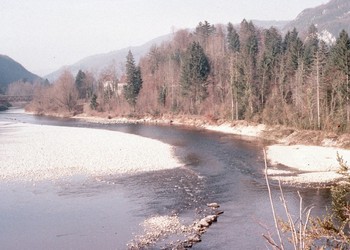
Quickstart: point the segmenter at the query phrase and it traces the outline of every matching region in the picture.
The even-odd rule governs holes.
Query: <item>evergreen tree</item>
[[[288,32],[285,37],[283,43],[283,48],[287,57],[287,70],[292,74],[297,70],[300,63],[300,59],[302,58],[303,52],[303,43],[298,36],[298,32],[295,28],[291,31],[293,32]]]
[[[279,62],[282,51],[282,38],[278,31],[273,26],[269,29],[264,31],[264,37],[263,39],[264,43],[263,53],[261,59],[259,63],[259,76],[260,80],[259,91],[259,99],[262,106],[265,104],[267,98],[266,97],[271,89],[270,86],[274,83],[273,81],[278,76],[274,76],[276,67]]]
[[[340,34],[332,51],[332,57],[334,65],[336,66],[338,70],[342,71],[345,75],[349,75],[350,71],[350,39],[348,33],[344,30],[342,30]]]
[[[200,22],[196,28],[195,33],[195,34],[198,38],[201,45],[205,48],[206,48],[208,44],[208,40],[210,36],[214,34],[216,30],[214,26],[215,25],[210,25],[210,23],[206,21],[203,22],[205,23]]]
[[[281,80],[280,88],[283,96],[284,101],[289,104],[294,104],[298,112],[300,102],[301,96],[300,96],[303,77],[304,72],[303,51],[304,48],[303,43],[299,37],[296,29],[294,28],[292,31],[287,33],[285,37],[282,45],[284,53],[283,64],[282,72],[283,72],[284,79]]]
[[[168,95],[167,87],[164,85],[158,88],[158,101],[164,108],[166,104],[167,95]]]
[[[342,30],[332,50],[332,60],[333,64],[338,71],[340,71],[343,77],[342,93],[344,97],[346,104],[346,120],[348,124],[350,121],[350,101],[349,97],[350,93],[350,88],[349,84],[350,82],[349,78],[350,72],[350,39],[348,33],[344,30]]]
[[[228,48],[230,52],[230,70],[229,68],[231,91],[231,119],[234,120],[234,119],[239,120],[239,108],[240,98],[242,98],[243,92],[244,87],[241,80],[241,76],[240,72],[241,72],[239,57],[240,51],[240,39],[239,35],[231,23],[229,23],[227,27],[227,38]]]
[[[253,23],[243,20],[240,25],[240,44],[241,50],[240,57],[242,61],[242,72],[245,92],[244,97],[245,118],[249,119],[253,116],[256,109],[257,100],[257,88],[256,81],[257,69],[256,65],[258,52],[258,33]]]
[[[136,103],[137,101],[137,97],[142,87],[142,82],[141,71],[140,67],[136,66],[135,63],[134,58],[131,52],[132,51],[129,51],[127,56],[126,69],[126,73],[127,83],[125,87],[124,85],[124,96],[127,101],[131,105],[135,108]]]
[[[79,94],[79,98],[81,99],[86,98],[86,94],[87,90],[86,85],[86,74],[81,70],[79,70],[76,76],[75,80],[75,84],[78,90]]]
[[[315,25],[311,25],[309,28],[307,38],[306,36],[304,55],[304,63],[307,73],[310,73],[313,62],[315,58],[315,55],[317,52],[319,44],[319,41],[317,33],[318,31]]]
[[[233,26],[232,23],[229,23],[227,29],[228,34],[227,35],[228,47],[230,51],[235,52],[239,52],[240,50],[240,43],[239,36],[236,30]]]
[[[182,66],[181,78],[181,82],[182,92],[184,96],[188,96],[191,100],[192,106],[199,102],[203,101],[207,96],[207,79],[209,75],[210,71],[210,66],[208,58],[205,54],[203,49],[198,42],[193,42],[187,49],[184,62]]]
[[[93,94],[90,102],[90,107],[92,110],[96,110],[98,105],[97,100],[97,95],[95,94]]]

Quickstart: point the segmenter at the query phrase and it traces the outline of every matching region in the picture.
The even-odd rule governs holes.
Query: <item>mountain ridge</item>
[[[331,1],[313,8],[309,8],[304,10],[293,20],[285,26],[282,30],[284,32],[296,28],[302,37],[306,35],[309,27],[313,24],[316,26],[320,34],[331,34],[333,37],[333,42],[343,29],[350,33],[350,0],[331,0]]]
[[[29,71],[22,65],[21,64],[10,57],[6,55],[0,54],[0,93],[5,91],[7,87],[10,83],[22,80],[23,81],[33,82],[39,80],[41,80],[41,77]]]
[[[77,74],[79,70],[87,70],[92,71],[95,73],[99,73],[105,69],[109,67],[113,67],[118,66],[116,69],[118,74],[122,73],[126,59],[127,54],[129,50],[133,53],[134,58],[136,62],[144,55],[145,51],[149,51],[150,48],[154,45],[158,45],[165,41],[169,40],[173,34],[167,34],[153,39],[141,45],[137,46],[131,46],[117,50],[115,50],[105,53],[96,54],[85,57],[73,64],[64,66],[53,72],[45,76],[51,82],[58,78],[63,70],[67,69],[73,73],[73,75]]]
[[[332,0],[328,2],[312,8],[308,8],[299,13],[295,19],[290,21],[266,20],[251,20],[257,27],[264,28],[268,28],[272,26],[276,27],[283,35],[294,28],[296,28],[301,37],[305,37],[311,24],[315,24],[319,32],[319,38],[330,44],[334,43],[340,32],[343,28],[350,34],[350,0]],[[116,67],[117,74],[121,74],[123,71],[126,55],[130,49],[134,56],[136,62],[149,51],[152,45],[157,45],[169,39],[172,34],[168,34],[156,38],[142,45],[138,46],[129,47],[105,53],[97,54],[86,57],[73,64],[62,67],[44,77],[52,81],[58,78],[59,74],[65,69],[70,70],[74,75],[80,70],[88,70],[98,74],[104,69],[111,66],[118,66]]]

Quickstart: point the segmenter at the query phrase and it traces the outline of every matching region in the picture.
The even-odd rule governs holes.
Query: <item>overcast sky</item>
[[[40,75],[48,74],[62,66],[72,64],[83,58],[94,54],[107,52],[127,47],[140,45],[154,38],[182,28],[193,28],[201,21],[207,20],[211,24],[221,23],[225,24],[229,22],[238,23],[244,18],[248,19],[271,20],[290,20],[295,18],[303,9],[319,5],[328,2],[328,0],[0,0],[0,54],[8,55],[31,71]]]

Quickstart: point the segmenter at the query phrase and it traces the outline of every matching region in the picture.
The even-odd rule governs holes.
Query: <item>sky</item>
[[[243,19],[274,20],[293,20],[303,9],[317,6],[328,2],[328,0],[0,0],[0,53],[9,56],[20,63],[30,71],[39,75],[44,76],[56,70],[62,66],[72,64],[88,56],[101,53],[105,53],[131,46],[141,45],[157,37],[185,28],[195,28],[200,21],[207,21],[212,24],[240,23]]]

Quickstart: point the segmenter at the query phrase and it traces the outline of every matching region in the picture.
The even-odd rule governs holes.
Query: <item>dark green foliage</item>
[[[196,28],[195,33],[195,34],[198,38],[201,45],[205,47],[206,47],[208,42],[208,38],[215,33],[216,29],[215,29],[214,25],[210,25],[210,23],[206,21],[205,20],[203,24],[201,21]]]
[[[260,62],[260,71],[261,69],[263,75],[261,76],[265,79],[270,80],[272,79],[273,71],[277,65],[278,61],[279,62],[282,51],[282,38],[281,36],[275,28],[271,28],[267,30],[266,29],[264,36],[264,44],[265,46],[263,52],[262,58]]]
[[[280,34],[276,28],[272,27],[271,28],[265,31],[264,40],[265,48],[264,53],[266,58],[267,57],[271,59],[271,60],[275,60],[278,55],[281,54],[282,50],[282,38]]]
[[[181,77],[181,83],[182,91],[183,95],[187,96],[195,103],[199,102],[205,99],[208,95],[207,90],[208,83],[206,82],[210,72],[210,66],[209,61],[201,45],[197,42],[193,42],[187,49],[185,58],[184,62],[182,66]]]
[[[97,95],[95,94],[93,94],[90,102],[90,107],[92,110],[96,110],[96,109],[98,106],[97,99]]]
[[[174,112],[184,114],[197,114],[213,116],[224,119],[244,119],[271,124],[279,124],[306,129],[322,129],[340,132],[350,132],[350,41],[347,33],[342,31],[335,44],[326,44],[319,40],[316,27],[312,24],[302,41],[296,29],[289,31],[283,38],[276,28],[262,29],[256,28],[252,22],[243,20],[238,28],[228,22],[226,33],[222,25],[215,26],[206,21],[199,23],[194,32],[184,30],[176,32],[171,41],[152,47],[146,57],[140,59],[140,68],[135,65],[133,54],[129,51],[125,68],[126,82],[123,94],[125,98],[115,99],[113,105],[117,112],[138,107],[138,111],[147,113],[156,110],[160,112]],[[92,101],[91,91],[84,95],[84,81],[88,82],[88,86],[93,86],[90,73],[79,71],[75,83],[79,91],[79,97]],[[105,98],[115,98],[116,88],[112,85],[99,90],[100,109]],[[141,69],[146,78],[142,82]],[[130,107],[122,103],[124,99],[129,103]],[[113,77],[113,83],[118,82]],[[144,89],[140,96],[142,85]]]
[[[294,28],[293,31],[287,33],[283,42],[283,48],[287,58],[287,63],[286,67],[289,74],[292,74],[297,70],[300,63],[300,59],[302,58],[303,54],[303,44],[301,40],[298,36],[298,32]]]
[[[164,86],[161,86],[158,90],[158,102],[163,106],[167,105],[166,104],[166,101],[168,92],[167,87],[163,85]]]
[[[229,23],[227,29],[228,34],[227,35],[228,47],[230,51],[235,52],[239,52],[240,50],[240,44],[239,35],[236,30],[233,26],[232,23]]]
[[[79,98],[81,99],[86,98],[86,75],[82,70],[78,70],[80,71],[78,72],[75,80],[75,84],[78,90],[79,94]]]
[[[127,100],[129,104],[135,107],[137,101],[137,97],[142,87],[142,83],[141,70],[139,66],[138,68],[135,64],[134,58],[130,50],[127,56],[126,69],[127,84],[124,88],[124,96],[126,100]]]
[[[258,36],[257,31],[254,25],[251,21],[249,22],[248,23],[245,19],[241,22],[240,27],[240,36],[241,40],[240,44],[242,51],[248,58],[254,62],[256,61],[256,56],[258,52],[259,48],[258,47]]]
[[[252,22],[248,22],[245,20],[243,20],[240,25],[240,62],[241,68],[242,82],[244,85],[244,89],[245,91],[242,100],[244,111],[244,119],[251,119],[257,110],[258,103],[257,100],[258,85],[257,84],[257,56],[259,51],[258,42],[258,32]]]
[[[264,35],[264,44],[263,53],[261,59],[259,63],[259,91],[260,109],[262,109],[265,104],[267,100],[267,96],[271,91],[272,81],[277,78],[276,71],[278,64],[281,60],[282,50],[282,38],[278,31],[273,27],[269,28],[271,29],[265,30]]]
[[[6,103],[0,103],[0,111],[4,111],[9,109],[8,108],[12,106],[12,104],[8,102],[4,102]]]
[[[319,46],[319,40],[317,34],[318,31],[315,25],[311,25],[309,28],[308,34],[305,42],[304,57],[304,63],[307,71],[310,72]]]
[[[334,67],[335,71],[339,72],[339,76],[337,77],[340,82],[338,85],[339,100],[341,104],[341,106],[345,106],[346,111],[342,111],[344,115],[346,112],[346,123],[349,124],[350,122],[350,39],[348,33],[343,29],[331,51],[332,66]]]
[[[342,30],[338,39],[337,40],[335,45],[332,50],[332,59],[333,63],[337,68],[339,70],[343,72],[344,74],[349,75],[350,73],[350,40],[349,36],[345,30]]]

